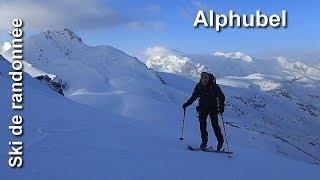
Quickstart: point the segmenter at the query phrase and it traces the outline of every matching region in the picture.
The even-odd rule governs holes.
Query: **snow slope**
[[[146,111],[155,111],[156,107],[151,104],[166,104],[172,102],[167,106],[176,106],[177,100],[173,98],[173,93],[163,83],[156,73],[146,67],[145,64],[117,49],[107,46],[92,47],[83,43],[80,37],[67,29],[61,30],[49,30],[33,36],[25,40],[25,60],[28,64],[32,64],[33,69],[25,69],[29,74],[33,75],[35,71],[41,71],[57,77],[67,84],[67,88],[64,92],[65,96],[77,102],[91,106],[100,109],[107,109],[129,117],[133,117],[142,111],[134,107],[126,108],[128,104],[139,102]],[[10,54],[8,50],[5,57],[10,58]],[[144,119],[154,118],[149,116]],[[140,115],[135,117],[141,119]]]
[[[208,71],[214,73],[217,78],[217,82],[221,85],[226,95],[227,103],[226,112],[230,119],[230,124],[232,128],[244,130],[243,137],[247,136],[247,139],[241,142],[252,145],[262,150],[266,151],[279,153],[292,158],[309,162],[319,163],[320,157],[320,134],[318,130],[320,125],[319,119],[320,115],[319,97],[320,91],[320,69],[305,64],[300,62],[291,63],[282,56],[272,60],[260,60],[239,52],[233,53],[224,53],[218,52],[212,55],[188,55],[180,52],[159,55],[158,50],[161,47],[156,47],[145,50],[148,57],[146,64],[155,70],[163,72],[178,74],[193,80],[199,79],[199,73],[190,74],[190,71],[185,72],[185,67],[179,64],[179,60],[187,60],[189,64],[198,64]],[[176,69],[167,71],[163,69],[173,66],[170,64],[180,65]],[[171,50],[162,49],[163,52]],[[164,59],[166,63],[160,64]],[[178,63],[175,62],[178,56]]]
[[[83,43],[81,38],[68,29],[62,30],[49,30],[33,36],[25,40],[25,69],[30,75],[35,76],[42,74],[47,74],[51,77],[56,77],[66,84],[65,96],[74,101],[104,111],[108,111],[137,120],[159,125],[157,126],[166,128],[171,125],[173,120],[180,119],[181,111],[181,105],[190,97],[199,74],[202,70],[214,72],[227,96],[227,106],[226,111],[228,123],[233,124],[232,128],[241,128],[243,134],[241,143],[248,144],[267,152],[274,152],[294,159],[312,163],[319,163],[320,146],[319,139],[318,124],[319,109],[318,105],[319,93],[318,72],[316,68],[311,68],[301,63],[290,63],[281,57],[272,61],[258,60],[240,52],[232,53],[223,53],[219,52],[214,55],[186,55],[180,52],[160,47],[151,48],[147,50],[147,55],[151,57],[147,64],[157,66],[156,70],[171,73],[169,74],[157,73],[147,68],[143,63],[119,50],[108,46],[91,47]],[[186,114],[192,117],[193,126],[198,126],[194,104]],[[184,76],[194,81],[173,75],[172,73]],[[198,132],[194,129],[194,136],[198,136]],[[5,55],[10,58],[10,54],[8,50]]]
[[[5,148],[6,144],[14,138],[7,129],[10,124],[10,119],[13,113],[9,105],[11,101],[11,81],[8,73],[11,68],[7,61],[0,60],[0,71],[5,75],[0,77],[0,90],[1,96],[0,103],[4,106],[0,107],[0,131],[1,135],[0,142],[0,157],[1,179],[44,179],[48,180],[65,179],[76,179],[80,180],[93,179],[183,179],[209,179],[213,177],[220,179],[316,179],[320,177],[319,166],[291,160],[280,156],[262,152],[249,148],[244,144],[231,146],[235,153],[231,159],[222,154],[213,154],[202,152],[193,152],[184,150],[186,143],[196,143],[198,138],[189,133],[185,136],[185,142],[179,142],[177,137],[180,121],[173,120],[171,124],[164,129],[153,122],[148,123],[120,116],[109,111],[95,109],[73,102],[53,91],[28,75],[24,74],[24,95],[27,99],[24,103],[25,110],[20,113],[24,118],[24,135],[22,139],[24,143],[24,167],[20,169],[9,168],[7,162],[9,147]],[[186,122],[186,132],[190,132],[191,117],[187,117]],[[235,130],[231,141],[238,141],[237,134]],[[180,81],[181,85],[186,84],[189,80]]]

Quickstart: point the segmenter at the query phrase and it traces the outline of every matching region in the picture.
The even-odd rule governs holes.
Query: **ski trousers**
[[[203,143],[207,144],[208,140],[207,123],[207,118],[209,114],[211,122],[211,123],[218,143],[223,143],[223,136],[221,132],[221,129],[218,123],[218,113],[216,112],[211,111],[207,110],[202,110],[200,111],[199,112],[199,119],[201,135],[202,143]]]

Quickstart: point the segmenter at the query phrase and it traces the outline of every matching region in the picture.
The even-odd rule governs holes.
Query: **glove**
[[[224,113],[224,106],[219,106],[218,110],[221,115]]]
[[[184,108],[182,109],[186,109],[187,108],[187,104],[185,102],[182,107]]]

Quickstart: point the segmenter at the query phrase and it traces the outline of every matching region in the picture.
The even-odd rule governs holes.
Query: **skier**
[[[195,87],[192,95],[187,102],[182,105],[184,110],[190,105],[199,97],[199,105],[197,106],[197,110],[199,114],[199,118],[201,135],[202,142],[200,146],[201,149],[204,150],[206,149],[208,140],[208,133],[206,129],[207,125],[207,118],[208,114],[210,115],[211,123],[216,137],[218,142],[217,146],[217,150],[221,150],[224,142],[222,132],[221,134],[221,129],[218,123],[218,113],[222,114],[224,111],[224,105],[225,97],[219,86],[216,84],[216,80],[212,74],[206,72],[202,72],[200,81]]]

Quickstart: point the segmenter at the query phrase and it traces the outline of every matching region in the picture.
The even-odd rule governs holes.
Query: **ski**
[[[190,146],[187,146],[187,150],[196,151],[202,151],[207,152],[220,153],[233,154],[233,152],[228,152],[223,150],[221,151],[216,150],[211,147],[207,148],[203,150],[203,149]]]

